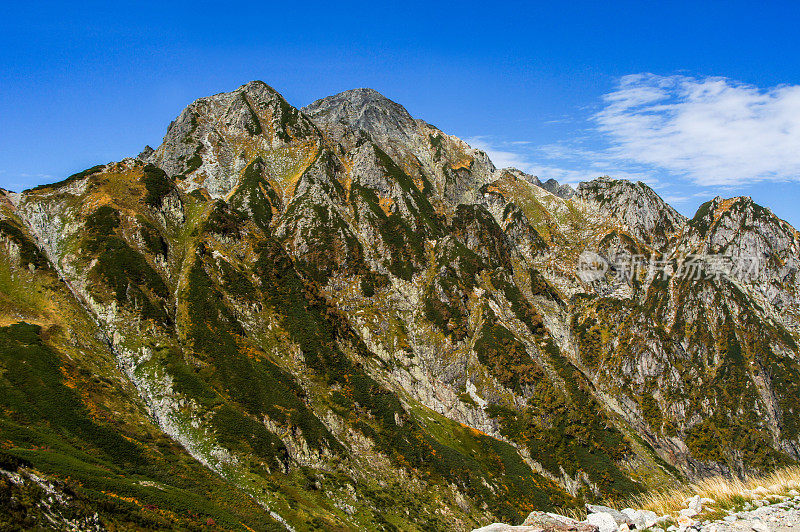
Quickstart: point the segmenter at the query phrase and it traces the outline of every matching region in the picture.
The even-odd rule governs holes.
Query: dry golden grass
[[[639,495],[619,500],[611,500],[601,503],[617,509],[630,508],[655,511],[658,515],[665,515],[676,518],[680,510],[687,507],[686,501],[695,496],[711,499],[715,502],[704,505],[703,519],[718,519],[726,515],[725,510],[733,508],[739,509],[748,501],[786,496],[790,490],[800,491],[800,466],[792,466],[761,476],[756,476],[742,480],[719,477],[712,477],[687,485],[652,490]],[[585,508],[558,508],[554,512],[580,521],[585,520],[587,515]],[[658,526],[666,526],[670,521]]]
[[[741,506],[749,500],[767,499],[773,496],[784,496],[791,490],[800,490],[800,466],[792,466],[774,472],[770,474],[748,478],[743,480],[715,477],[705,479],[683,486],[650,491],[615,503],[616,508],[629,507],[639,509],[651,510],[661,515],[676,515],[678,511],[686,507],[686,500],[698,495],[702,498],[714,499],[714,503],[708,505],[711,509],[720,510]]]

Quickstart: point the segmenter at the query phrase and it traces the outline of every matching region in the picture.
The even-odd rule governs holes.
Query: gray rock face
[[[612,517],[618,526],[623,524],[632,525],[633,523],[629,516],[622,512],[610,507],[601,505],[595,505],[589,504],[586,507],[588,514],[606,514]]]
[[[162,143],[146,160],[162,168],[170,175],[177,175],[187,180],[186,188],[190,190],[202,186],[214,197],[223,197],[233,190],[239,182],[241,173],[257,155],[276,154],[282,148],[309,142],[317,145],[321,138],[315,126],[303,115],[287,103],[279,93],[261,81],[253,81],[233,91],[199,99],[188,106],[170,125]]]
[[[139,159],[143,161],[145,161],[153,154],[155,150],[150,146],[146,145],[136,158]]]
[[[544,531],[561,532],[598,532],[597,527],[585,522],[580,522],[570,518],[556,514],[536,511],[530,513],[522,525],[525,526],[538,527]]]
[[[570,185],[566,184],[559,184],[556,180],[551,178],[544,182],[540,184],[541,187],[551,193],[557,196],[565,199],[569,199],[575,195],[575,191]]]
[[[325,134],[341,145],[345,153],[352,153],[366,141],[372,142],[414,179],[420,189],[434,196],[431,201],[446,209],[454,204],[475,201],[477,188],[491,180],[494,166],[483,151],[473,149],[460,139],[447,135],[424,121],[412,118],[405,108],[383,96],[375,90],[363,88],[351,90],[315,101],[302,110]]]
[[[800,456],[798,337],[798,233],[749,199],[712,200],[689,223],[644,184],[602,178],[573,189],[511,169],[497,170],[484,153],[412,116],[401,106],[366,88],[348,91],[296,110],[268,85],[253,81],[234,91],[197,100],[181,113],[157,150],[85,173],[58,185],[4,197],[1,207],[14,213],[111,340],[120,363],[164,430],[214,470],[250,471],[247,453],[217,442],[203,398],[176,388],[161,358],[180,354],[180,365],[210,373],[242,370],[236,383],[249,383],[252,375],[230,361],[276,362],[298,416],[242,412],[286,447],[288,455],[269,466],[284,471],[301,466],[351,475],[355,484],[438,494],[429,501],[430,515],[454,512],[471,527],[497,518],[481,499],[514,496],[522,509],[532,500],[576,503],[570,494],[599,498],[637,490],[636,479],[650,486],[672,481],[679,474],[740,473]],[[137,278],[118,276],[114,286],[88,274],[100,258],[85,241],[90,217],[102,203],[116,210],[120,222],[109,230],[142,270]],[[697,282],[677,269],[693,253],[762,257],[766,266],[756,277],[734,276]],[[648,270],[620,280],[616,266],[594,280],[581,279],[577,269],[587,249],[599,257],[647,255],[649,267],[664,266],[664,277]],[[198,322],[218,322],[211,333],[228,334],[227,351],[216,358],[202,351],[215,340],[189,340]],[[145,161],[166,170],[168,194],[149,203]],[[144,300],[163,303],[172,318],[161,323],[141,314]],[[244,401],[212,378],[215,393],[236,408]],[[18,263],[24,250],[7,235],[0,241]],[[553,526],[552,516],[536,514],[527,528]],[[393,457],[395,443],[425,442]],[[365,496],[344,502],[360,516]],[[311,435],[329,432],[316,446]],[[453,464],[470,463],[454,474]],[[273,396],[258,407],[271,408]]]
[[[729,259],[729,265],[738,266],[731,271],[737,281],[751,286],[758,294],[763,302],[776,310],[774,318],[791,327],[798,327],[800,320],[800,234],[787,223],[773,215],[771,211],[756,204],[748,197],[725,199],[717,197],[701,206],[693,219],[689,222],[690,230],[684,249],[697,254],[718,255]]]
[[[605,177],[580,184],[577,193],[577,197],[600,208],[623,222],[630,233],[634,236],[657,249],[663,248],[668,242],[670,238],[680,232],[686,223],[686,219],[660,198],[655,192],[642,182],[635,183],[627,180],[616,180]]]
[[[361,88],[347,91],[316,101],[300,110],[305,114],[337,142],[343,145],[348,151],[356,146],[366,136],[391,156],[395,156],[418,141],[419,130],[415,121],[404,107],[388,99],[375,90],[367,88]]]

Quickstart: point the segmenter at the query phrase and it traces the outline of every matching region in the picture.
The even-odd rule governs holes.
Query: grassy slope
[[[18,457],[45,478],[62,483],[62,488],[75,495],[71,505],[99,515],[102,522],[110,528],[150,527],[155,528],[202,528],[215,523],[218,528],[268,530],[276,523],[249,498],[196,461],[151,423],[134,389],[118,369],[115,360],[91,319],[53,272],[44,269],[32,272],[14,259],[5,247],[0,256],[0,373],[0,446],[4,457]],[[33,521],[41,512],[33,499],[25,510]],[[1,488],[5,494],[15,488],[5,480]]]
[[[166,223],[141,203],[152,197],[136,171],[115,166],[91,177],[92,185],[82,197],[51,197],[48,201],[63,202],[75,223],[88,222],[87,229],[66,240],[73,264],[93,265],[92,259],[105,253],[102,270],[90,267],[91,295],[98,301],[118,304],[122,319],[149,333],[138,340],[127,334],[153,353],[139,375],[170,374],[177,397],[191,398],[218,442],[239,458],[238,465],[227,470],[225,476],[244,491],[264,500],[299,529],[401,528],[444,529],[453,522],[436,514],[443,507],[465,525],[485,521],[488,514],[519,521],[529,508],[562,506],[572,500],[551,482],[534,474],[507,445],[449,422],[444,429],[425,422],[433,413],[420,405],[411,412],[350,358],[373,357],[344,321],[298,275],[290,259],[256,224],[225,207],[213,206],[198,193],[183,197],[186,221],[183,225]],[[20,283],[18,268],[10,262],[4,294],[9,315],[30,307],[27,321],[45,326],[25,334],[46,335],[35,356],[69,358],[80,364],[104,353],[104,371],[116,371],[111,353],[98,341],[66,356],[59,349],[70,350],[71,336],[94,338],[98,333],[62,284],[56,285],[65,303],[55,302],[50,291],[37,300]],[[286,443],[289,432],[324,458],[312,468],[287,460]],[[115,376],[127,395],[116,398],[114,411],[130,411],[127,402],[136,402],[135,393],[120,375]],[[156,269],[161,237],[169,249],[168,276]],[[371,439],[372,452],[354,452],[352,432]],[[123,495],[142,513],[154,505],[143,494]],[[334,437],[317,419],[337,415],[342,426]],[[455,486],[485,508],[469,504],[461,508],[450,486]],[[44,463],[35,451],[13,452],[35,464]],[[287,358],[287,348],[303,351],[305,365]],[[152,426],[152,435],[127,434],[133,443],[150,437],[165,441]],[[137,297],[121,296],[119,286],[137,286]],[[113,472],[137,471],[130,462],[119,462]],[[30,436],[32,447],[48,440],[37,433]],[[49,385],[67,394],[54,374]],[[224,496],[212,495],[213,504],[228,505]],[[51,472],[67,471],[65,464],[50,464]],[[47,304],[60,309],[41,317]],[[162,289],[154,274],[162,276],[169,290]],[[270,421],[269,431],[258,420],[266,416]],[[52,329],[48,320],[58,320],[60,329]],[[76,407],[73,413],[83,420],[83,410]],[[100,390],[97,401],[109,395],[107,390]],[[168,318],[149,307],[163,308]],[[170,301],[177,288],[178,304]],[[79,442],[80,449],[97,443]],[[148,425],[138,417],[133,425]]]

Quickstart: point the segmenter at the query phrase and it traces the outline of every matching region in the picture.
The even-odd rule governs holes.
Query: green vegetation
[[[230,208],[228,204],[222,200],[216,200],[213,205],[211,212],[204,224],[204,229],[209,232],[218,234],[224,236],[239,236],[246,219],[244,215]]]
[[[261,126],[259,118],[246,98],[243,94],[242,97],[245,106],[249,114],[250,119],[245,123],[245,127],[248,132],[251,136],[255,136],[261,134],[263,130]]]
[[[530,303],[524,296],[519,289],[512,281],[509,275],[505,270],[498,268],[491,273],[491,281],[494,287],[502,291],[506,298],[509,302],[514,313],[527,327],[535,336],[542,336],[546,334],[542,316]]]
[[[86,518],[98,514],[101,523],[111,529],[201,529],[210,523],[227,530],[243,530],[245,522],[252,529],[269,531],[274,523],[251,500],[233,490],[185,454],[180,447],[165,438],[136,433],[143,428],[97,416],[98,405],[88,403],[83,394],[97,385],[90,372],[65,365],[60,354],[43,341],[44,333],[39,326],[21,323],[0,329],[0,404],[5,414],[0,420],[0,432],[3,436],[0,466],[5,470],[34,467],[40,476],[54,478],[55,485],[69,500],[68,506],[58,508],[65,517]],[[37,507],[42,491],[33,482],[22,486],[11,484],[0,476],[0,511],[0,525],[10,516],[14,525],[49,526]],[[106,400],[120,400],[118,390],[107,390],[102,393]],[[114,386],[100,381],[103,387]]]
[[[451,229],[454,236],[464,243],[469,242],[473,250],[492,268],[502,268],[509,271],[513,269],[511,261],[511,253],[507,238],[500,227],[485,207],[478,205],[458,205],[451,224]]]
[[[280,465],[288,462],[288,453],[283,443],[277,436],[266,429],[263,423],[249,417],[229,405],[222,405],[215,411],[212,422],[218,436],[219,443],[236,452],[252,454],[266,461],[277,460]]]
[[[251,416],[257,419],[267,416],[275,423],[285,427],[293,426],[299,428],[310,447],[319,449],[324,447],[337,452],[341,446],[304,403],[305,392],[290,376],[260,354],[255,357],[249,356],[245,348],[244,331],[229,308],[225,305],[223,295],[206,272],[201,257],[197,257],[189,272],[186,296],[189,320],[187,331],[195,353],[207,363],[199,372],[199,376],[223,397],[227,397]],[[220,441],[229,441],[237,436],[235,432],[226,433],[233,425],[229,423],[216,423]],[[269,445],[258,448],[278,450],[275,446]],[[231,419],[230,415],[222,414],[222,419]],[[183,388],[182,392],[190,392],[193,388]]]
[[[561,468],[573,477],[582,471],[599,487],[603,496],[617,497],[641,491],[641,487],[624,473],[617,464],[630,452],[630,447],[622,434],[605,415],[601,406],[591,394],[587,380],[559,351],[550,338],[546,338],[544,351],[551,366],[555,371],[557,380],[536,369],[529,370],[531,392],[528,399],[528,407],[521,412],[501,405],[490,406],[488,412],[500,421],[503,434],[528,448],[533,458],[554,474],[559,475]],[[594,497],[589,491],[583,491],[582,496],[589,499]]]
[[[523,387],[535,385],[539,381],[545,378],[544,372],[534,361],[527,352],[525,346],[509,331],[495,320],[489,308],[484,310],[484,316],[490,316],[486,320],[474,345],[474,349],[481,363],[487,366],[500,383],[524,395]]]
[[[40,327],[27,324],[18,324],[0,329],[0,350],[3,354],[3,364],[6,370],[4,377],[8,384],[2,398],[4,405],[14,411],[13,420],[24,424],[44,422],[60,433],[80,438],[92,444],[102,451],[106,458],[120,464],[141,464],[143,460],[141,449],[135,444],[123,438],[115,431],[91,421],[88,413],[77,392],[63,385],[58,356],[41,341]]]
[[[366,205],[369,210],[368,212],[356,212],[358,217],[368,217],[369,224],[377,228],[383,241],[389,250],[389,254],[387,267],[392,274],[405,280],[410,281],[414,274],[423,262],[425,256],[423,236],[412,229],[398,212],[393,212],[387,216],[380,206],[378,196],[374,190],[354,183],[351,188],[351,199],[355,204],[362,203]]]
[[[255,287],[251,281],[247,274],[243,273],[226,261],[222,260],[218,263],[221,269],[222,288],[228,293],[241,299],[251,299],[255,291]]]
[[[296,240],[306,242],[306,252],[297,261],[298,268],[308,277],[323,286],[333,272],[358,274],[366,270],[363,258],[364,254],[362,246],[347,222],[333,206],[320,203],[310,189],[298,196],[287,206],[284,216],[288,228],[286,232]],[[333,197],[345,194],[336,180],[325,184],[317,183],[328,194]],[[331,156],[328,152],[322,152],[316,164],[327,165]]]
[[[441,158],[443,154],[443,134],[440,132],[438,132],[434,135],[429,134],[428,137],[431,147],[435,149],[434,156],[436,159]]]
[[[264,160],[260,157],[256,157],[245,169],[237,191],[230,203],[240,211],[244,211],[244,205],[246,205],[249,216],[258,227],[265,231],[269,231],[269,226],[272,219],[273,208],[281,204],[280,200],[272,186],[263,176]]]
[[[146,164],[143,169],[142,181],[146,189],[145,203],[156,208],[160,208],[165,197],[174,190],[174,183],[161,168],[151,164]]]
[[[184,175],[190,174],[196,170],[201,166],[203,162],[201,154],[204,149],[204,145],[201,143],[199,143],[191,157],[186,161],[186,166],[183,172]]]
[[[277,128],[276,134],[282,141],[287,142],[291,141],[295,132],[292,131],[297,125],[300,119],[300,114],[298,110],[289,104],[287,101],[278,95],[279,115],[280,117],[279,128]]]
[[[145,245],[145,248],[154,255],[162,255],[163,257],[167,257],[169,247],[167,242],[153,223],[152,223],[141,215],[136,217],[140,227],[140,235]]]
[[[535,296],[542,296],[546,298],[559,303],[563,303],[563,301],[558,293],[536,268],[531,268],[529,271],[531,292]]]
[[[467,294],[477,286],[477,274],[486,268],[484,263],[477,254],[452,237],[447,237],[438,242],[434,252],[439,271],[426,291],[423,310],[426,319],[455,340],[463,340],[467,335],[468,311],[465,305]]]
[[[90,276],[103,281],[113,291],[115,299],[121,304],[127,304],[132,308],[137,309],[143,318],[156,320],[162,323],[170,323],[171,319],[167,313],[164,301],[169,297],[169,291],[163,280],[142,254],[131,248],[125,240],[115,234],[121,223],[119,212],[108,204],[100,207],[86,218],[86,235],[83,247],[83,252],[98,259],[90,271]]]
[[[432,186],[426,177],[422,176],[422,190],[421,192],[409,175],[404,172],[384,151],[374,145],[373,146],[378,162],[385,170],[389,178],[400,186],[404,194],[402,198],[416,223],[424,227],[423,233],[434,235],[440,234],[440,221],[425,194],[432,190]]]
[[[433,438],[403,407],[396,396],[369,376],[360,365],[353,362],[338,347],[344,343],[364,357],[370,357],[366,347],[340,314],[298,277],[289,258],[277,242],[267,240],[262,246],[256,266],[265,294],[276,312],[282,316],[281,324],[302,349],[306,364],[330,385],[338,389],[331,406],[342,416],[351,420],[355,427],[372,441],[398,465],[423,470],[458,486],[469,494],[496,505],[497,515],[516,520],[526,515],[524,501],[541,496],[538,490],[526,493],[508,480],[504,481],[504,497],[494,497],[477,478],[486,478],[501,465],[489,453],[483,462]],[[512,470],[509,476],[521,482],[532,473],[518,459],[514,467],[510,450],[501,455],[512,461],[501,466]],[[500,445],[496,440],[486,437],[481,445]],[[564,499],[548,501],[554,506],[565,503]],[[523,475],[519,468],[527,469]],[[366,416],[357,414],[366,411]]]

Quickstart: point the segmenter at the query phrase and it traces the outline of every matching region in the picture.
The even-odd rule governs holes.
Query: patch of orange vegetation
[[[63,365],[59,369],[63,379],[63,384],[68,387],[72,389],[77,389],[77,383],[74,378],[67,370]]]
[[[451,165],[450,168],[453,170],[466,169],[470,169],[474,161],[474,160],[471,156],[465,155],[465,157]]]
[[[301,177],[315,161],[320,152],[318,144],[314,141],[305,141],[305,142],[294,144],[288,147],[289,159],[294,160],[300,159],[304,152],[305,156],[297,171],[290,174],[283,179],[269,179],[270,184],[280,197],[285,206],[292,200],[296,186]]]
[[[104,205],[112,205],[119,210],[123,210],[115,198],[127,197],[138,198],[144,196],[145,190],[141,180],[143,173],[140,167],[120,169],[118,164],[112,170],[100,173],[93,177],[93,186],[89,187],[88,192],[81,204],[81,214],[86,215]],[[127,187],[126,194],[120,194],[119,187]]]
[[[99,189],[91,194],[81,205],[81,213],[83,216],[87,216],[98,208],[105,205],[112,205],[113,203],[111,196],[106,193],[101,189]]]
[[[493,193],[503,194],[503,189],[499,186],[498,186],[497,182],[494,182],[487,185],[487,191]]]
[[[722,201],[717,207],[714,213],[714,220],[717,220],[726,212],[737,202],[737,198],[730,198]]]
[[[461,425],[466,428],[470,431],[473,436],[487,436],[488,438],[488,434],[472,427],[465,425]]]
[[[387,197],[385,198],[379,198],[379,205],[386,215],[389,216],[392,214],[391,207],[394,203],[393,199]]]

